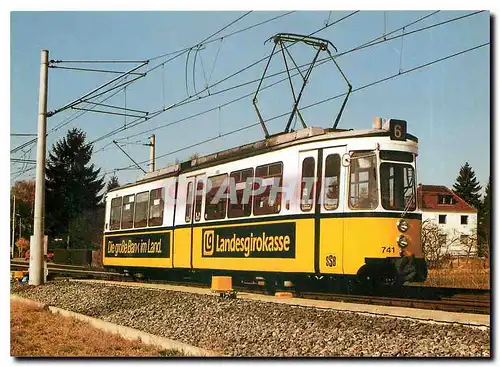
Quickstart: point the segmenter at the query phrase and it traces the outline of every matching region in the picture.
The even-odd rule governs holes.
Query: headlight
[[[404,219],[400,219],[397,223],[397,227],[399,231],[404,233],[405,232],[408,230],[409,226],[408,222]]]
[[[399,247],[404,248],[408,245],[408,243],[407,239],[404,235],[400,235],[397,240],[397,243]]]

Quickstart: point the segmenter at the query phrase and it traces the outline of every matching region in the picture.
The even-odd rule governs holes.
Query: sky
[[[490,42],[490,13],[486,11],[411,34],[415,30],[470,14],[475,11],[418,11],[361,11],[351,15],[352,11],[289,11],[133,12],[14,12],[10,16],[10,150],[33,138],[11,134],[36,134],[41,49],[49,49],[49,60],[151,60],[141,71],[148,71],[146,75],[103,103],[149,112],[161,110],[198,93],[188,104],[170,109],[149,120],[94,143],[93,162],[107,180],[115,172],[121,184],[134,181],[144,173],[139,170],[123,170],[134,163],[112,142],[115,138],[136,162],[146,162],[149,157],[148,136],[156,134],[157,169],[196,153],[203,155],[264,139],[260,125],[242,129],[259,121],[251,101],[258,82],[224,91],[229,88],[261,78],[274,43],[265,41],[278,33],[310,34],[331,41],[338,51],[330,48],[334,57],[403,26],[407,35],[340,56],[336,60],[355,90],[350,97],[338,127],[349,129],[370,129],[374,117],[405,119],[408,123],[408,132],[419,138],[418,183],[452,186],[462,165],[469,161],[482,187],[486,185],[490,172],[490,44],[414,71],[408,70]],[[77,110],[65,110],[47,119],[47,150],[71,128],[83,129],[91,142],[118,128],[125,128],[134,121],[133,117],[87,112],[55,131],[51,131],[76,115]],[[49,68],[48,111],[54,111],[117,76],[112,74]],[[346,85],[332,62],[314,68],[299,105],[304,107],[345,92]],[[258,96],[258,105],[265,120],[290,111],[293,99],[286,81],[261,91]],[[331,127],[344,98],[338,98],[301,110],[308,126]],[[139,64],[62,63],[57,66],[104,69],[125,71]],[[209,39],[213,41],[160,66],[172,56],[160,56],[193,46],[232,22],[231,26]],[[310,62],[315,51],[304,45],[294,45],[290,52],[299,65]],[[35,169],[23,173],[23,165],[11,163],[10,182],[34,178]],[[10,156],[20,159],[36,159],[36,145],[32,144]],[[278,54],[272,58],[267,75],[284,70],[283,58]],[[271,132],[278,132],[284,128],[288,115],[268,122]],[[281,15],[280,18],[227,37],[221,37]],[[263,58],[265,60],[212,87],[218,82]],[[398,74],[395,78],[358,90],[374,82]],[[263,87],[280,79],[281,75],[264,81]],[[431,15],[413,25],[405,26],[427,15]],[[385,37],[401,36],[402,30]],[[238,102],[227,103],[248,94]],[[213,111],[188,118],[209,109]],[[295,78],[295,89],[302,85]],[[147,162],[140,165],[147,172]]]

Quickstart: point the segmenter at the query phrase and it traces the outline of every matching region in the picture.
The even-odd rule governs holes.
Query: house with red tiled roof
[[[473,244],[471,253],[476,253],[475,243],[477,238],[477,210],[456,194],[450,189],[445,186],[437,185],[425,185],[419,184],[417,191],[418,205],[422,212],[422,222],[429,221],[438,225],[441,230],[440,241],[447,249],[447,253],[451,255],[465,255],[470,247],[469,244]]]

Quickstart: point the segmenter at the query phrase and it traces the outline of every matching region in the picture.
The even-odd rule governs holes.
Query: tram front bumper
[[[427,265],[424,258],[417,258],[413,255],[409,256],[384,258],[366,258],[365,261],[366,265],[374,272],[380,274],[389,272],[394,273],[394,271],[403,282],[423,282],[427,277]]]

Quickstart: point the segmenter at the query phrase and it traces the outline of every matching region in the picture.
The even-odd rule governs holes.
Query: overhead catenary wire
[[[347,54],[383,43],[404,36],[402,35],[398,35],[391,38],[383,38],[383,35],[375,38],[361,45],[336,55],[336,58]],[[429,29],[438,26],[465,18],[480,13],[481,11],[480,11],[448,20],[415,30],[411,34]],[[402,28],[411,26],[439,12],[440,11],[435,11],[390,32],[385,35],[393,34],[401,30]],[[221,93],[260,81],[260,79],[256,79],[254,80],[242,83],[217,92],[212,92],[210,96],[214,96]],[[209,96],[198,97],[198,100],[185,100],[172,105],[177,107],[200,100]],[[331,59],[327,58],[320,59],[315,67],[319,67]],[[270,78],[287,72],[285,71],[281,71],[265,77],[265,79]],[[146,121],[140,121],[129,125],[130,129]],[[232,101],[236,102],[253,94],[253,92]],[[300,66],[300,68],[311,65],[307,63]],[[162,128],[162,127],[148,130],[145,132],[150,132],[157,129]],[[277,83],[271,85],[275,85],[287,79],[286,77]],[[345,19],[347,17],[344,17],[335,22]],[[131,135],[133,136],[137,136],[143,133]],[[210,109],[205,112],[210,112],[214,109]],[[298,74],[295,74],[291,77],[294,77]],[[347,16],[354,15],[352,13]],[[199,115],[197,113],[194,117]],[[122,131],[117,131],[118,133]]]
[[[209,88],[212,88],[238,75],[255,66],[268,59],[270,56],[266,56],[252,63],[222,79],[197,93],[193,95],[189,96],[183,100],[172,105],[168,109],[175,107],[179,104],[181,104],[195,97],[204,92]],[[309,34],[304,37],[309,37],[318,33],[354,15],[360,11],[353,11],[347,15]],[[150,69],[149,73],[150,72],[161,65],[160,64]],[[172,60],[180,55],[179,54],[166,61],[170,61]],[[295,43],[286,46],[287,48],[292,47]],[[192,47],[188,49],[187,48],[186,52],[191,51]],[[186,83],[187,86],[187,80]]]
[[[198,93],[183,100],[173,104],[171,106],[163,108],[163,110],[156,111],[151,114],[151,116],[146,120],[150,120],[168,110],[181,105],[185,104],[192,98],[205,91],[205,88]],[[215,83],[209,86],[209,88],[212,88],[243,72],[265,60],[266,60],[270,57],[267,56],[253,63]],[[311,36],[352,16],[360,11],[353,11],[347,15],[335,21],[330,24],[319,29],[311,33],[305,37]],[[98,138],[90,143],[94,143],[101,140],[111,136],[117,133],[124,131],[123,127],[113,130]],[[133,120],[126,129],[134,127],[146,121],[136,121],[135,124]],[[206,96],[198,97],[197,101],[198,100],[211,96],[210,95]],[[290,44],[285,47],[292,47],[295,43]],[[215,95],[215,93],[211,93],[211,95]],[[248,82],[245,84],[249,84]],[[233,87],[230,89],[234,89]]]
[[[96,72],[106,73],[117,74],[122,74],[126,72],[126,71],[107,70],[103,69],[80,68],[72,67],[63,67],[54,65],[50,65],[49,67],[54,69],[69,70],[77,71]],[[142,75],[142,73],[132,72],[134,73],[130,73],[130,75]]]
[[[257,61],[240,70],[217,82],[210,86],[210,88],[222,83],[235,76],[245,71],[254,66],[267,59],[267,56]],[[307,36],[311,36],[321,31],[342,21],[359,12],[360,11],[353,11],[347,15],[315,31]],[[148,117],[144,118],[143,122],[151,119],[155,117],[169,109],[175,107],[175,104],[168,108],[164,108],[162,111],[158,111],[151,113]],[[123,127],[110,132],[99,138],[88,144],[90,144],[103,139],[111,136],[117,133],[122,131]],[[124,129],[127,129],[136,126],[133,121]],[[148,70],[148,74],[155,69],[163,64],[163,63]],[[165,63],[174,59],[181,55],[179,54],[166,61]],[[71,104],[70,104],[56,111],[59,112],[64,109]],[[192,96],[178,103],[182,103],[194,96]],[[204,41],[200,42],[201,43],[205,42],[211,37],[207,37]],[[145,61],[150,61],[154,59],[153,58]],[[292,45],[294,44],[286,46],[289,47],[294,46]],[[204,88],[200,93],[204,92],[205,90]],[[93,98],[94,98],[98,95],[94,95]],[[225,36],[226,39],[229,36]],[[70,62],[76,62],[75,60]],[[84,62],[83,60],[78,62]],[[135,72],[135,69],[131,70]],[[189,47],[186,51],[190,49]],[[208,89],[209,87],[205,88]]]
[[[36,164],[36,160],[30,159],[26,159],[10,158],[11,162],[22,163],[31,163]]]
[[[145,174],[146,172],[125,150],[121,148],[119,144],[115,141],[112,142],[129,158],[139,169],[141,169]]]
[[[75,111],[73,114],[67,117],[57,125],[49,130],[47,133],[47,137],[51,133],[55,132],[67,125],[73,121],[87,113],[89,111]],[[22,149],[28,146],[37,142],[37,137],[35,138],[17,147],[10,151],[11,155]],[[120,92],[124,87],[117,90],[113,93],[105,97],[100,96],[99,102],[104,102],[108,100]],[[94,106],[89,108],[90,110],[98,106],[93,101]],[[37,133],[32,135],[37,136]]]
[[[232,32],[221,37],[210,41],[206,40],[211,37],[206,38],[203,42],[205,45],[216,41],[226,39],[232,36],[257,27],[289,15],[295,13],[295,11],[290,11],[265,20],[242,29]],[[140,63],[146,60],[51,60],[50,63]],[[153,61],[160,58],[171,55],[177,55],[172,58],[148,70],[147,73],[151,72],[157,68],[164,65],[168,62],[182,55],[182,53],[188,51],[192,46],[187,48],[169,53],[150,58],[149,61]],[[32,140],[10,151],[12,155],[14,153],[30,144],[36,143],[36,139]],[[228,25],[222,29],[214,34],[216,34],[230,26]],[[75,118],[75,119],[86,113],[85,111]],[[247,12],[244,16],[248,15],[251,12]],[[236,21],[233,21],[230,25],[234,24]],[[236,20],[242,19],[241,17]]]
[[[97,92],[114,83],[118,81],[122,78],[126,78],[130,73],[134,72],[144,66],[147,65],[147,61],[146,61],[121,74],[121,75],[109,81],[87,93],[81,97],[76,99],[73,101],[55,110],[48,112],[47,115],[49,117],[61,112],[76,105],[86,98],[88,99],[93,98],[103,93],[109,92],[112,88],[107,91],[96,94]],[[143,77],[146,73],[142,73],[139,77]]]
[[[198,42],[197,44],[202,44],[206,45],[215,42],[224,38],[228,38],[234,35],[251,29],[278,19],[291,14],[296,11],[289,11],[289,12],[279,15],[258,23],[237,31],[228,34],[218,38],[209,41],[210,38],[219,33],[228,27],[229,25],[208,37],[203,41]],[[164,57],[175,55],[189,51],[193,46],[185,47],[185,48],[174,51],[149,58],[150,62]],[[241,17],[235,21],[233,21],[230,25],[234,24],[235,22],[241,19]],[[248,15],[251,12],[247,12],[244,16]]]
[[[431,28],[462,19],[480,13],[478,12],[473,13],[430,25],[405,34],[383,39],[383,35],[366,42],[361,45],[340,53],[336,57],[336,58],[361,50],[371,47],[405,36],[427,30]],[[175,124],[213,111],[220,107],[224,107],[228,105],[239,101],[245,98],[252,96],[255,93],[253,92],[247,94],[220,105],[192,115],[164,125],[146,130],[135,134],[130,135],[127,137],[134,137],[155,131]],[[212,92],[210,96],[213,96],[244,86],[260,81],[260,78],[229,87],[223,90]],[[387,35],[393,34],[404,28],[415,24],[435,14],[440,11],[435,11],[420,18],[386,34]],[[271,87],[289,79],[287,77],[262,88],[263,89]],[[331,60],[327,57],[320,60],[316,66],[317,67]],[[286,71],[280,71],[265,77],[265,79],[286,73]],[[197,100],[192,100],[177,104],[178,107],[186,104],[195,102]],[[130,129],[142,123],[142,121],[138,121],[129,125]],[[311,63],[305,63],[307,64],[300,65],[299,68],[307,67]],[[199,99],[208,98],[209,96],[204,96]],[[299,73],[295,73],[292,77],[299,75]]]
[[[65,126],[69,123],[82,116],[82,115],[96,107],[95,104],[94,106],[84,111],[77,111],[73,116],[67,117],[68,120],[62,122],[47,132],[46,136],[56,131]],[[88,98],[95,98],[100,97],[106,93],[121,86],[123,87],[100,101],[101,102],[105,101],[109,99],[118,93],[123,89],[130,83],[140,78],[140,76],[124,83],[118,84],[104,92],[103,92]],[[35,138],[17,147],[13,148],[10,152],[11,154],[15,153],[20,150],[29,145],[37,142],[37,136]],[[83,99],[86,97],[81,97],[80,99],[82,103],[84,102],[89,104],[94,102]],[[71,109],[72,105],[67,105],[68,107],[64,109]],[[121,81],[116,79],[114,83],[118,83]],[[110,85],[112,84],[106,83]]]
[[[396,73],[387,77],[379,79],[375,81],[356,88],[353,88],[351,93],[357,92],[402,76],[444,61],[473,51],[486,46],[490,44],[490,42],[486,42],[481,44],[443,57],[414,67],[404,71]],[[204,144],[229,135],[234,134],[253,127],[260,126],[260,121],[225,133],[188,146],[157,156],[156,159],[162,158],[169,155]],[[342,93],[316,102],[303,107],[302,109],[308,109],[327,102],[344,96],[347,93]],[[287,110],[287,112],[280,114],[269,119],[266,121],[271,121],[287,115],[291,112]],[[143,164],[148,162],[148,160],[138,162],[138,164]],[[130,166],[120,168],[114,170],[120,170],[132,167]]]
[[[407,36],[412,33],[418,32],[447,23],[470,16],[480,13],[480,11],[473,13],[467,15],[452,19],[442,22],[425,27],[419,29],[411,32],[408,32],[404,35]],[[365,44],[356,48],[347,51],[341,54],[342,55],[361,49],[369,47],[373,43],[373,45],[381,43],[381,41],[374,42],[381,37],[377,37],[372,41],[368,42]],[[436,13],[437,11],[423,17],[410,24],[413,24],[420,20],[428,17]],[[387,38],[386,40],[382,40],[383,42],[392,40],[393,39],[401,37],[402,36],[396,36],[391,38]],[[411,71],[412,69],[400,73],[401,75],[405,74]],[[352,90],[355,91],[368,87],[366,86]],[[381,81],[388,80],[396,76],[391,76]],[[388,35],[395,32],[398,30],[394,30],[386,34]],[[481,47],[485,45],[481,45],[477,47]],[[467,50],[463,52],[467,52],[471,50]],[[326,100],[330,100],[334,98],[330,98]],[[403,27],[408,27],[408,24]],[[381,82],[380,80],[375,83]],[[311,107],[310,105],[305,108]],[[234,90],[234,87],[230,88]],[[423,65],[419,68],[424,67]],[[449,56],[453,57],[454,55]],[[251,82],[247,82],[247,84]],[[325,101],[319,102],[321,103]]]
[[[49,63],[53,64],[62,63],[143,63],[147,60],[50,60]]]
[[[363,49],[401,37],[401,35],[398,35],[392,38],[380,39],[384,36],[379,36],[359,46],[339,54],[335,57],[339,57],[349,53]],[[413,33],[419,32],[438,26],[465,18],[480,13],[481,11],[476,12],[465,15],[424,27],[405,34],[407,35]],[[387,35],[393,34],[405,27],[411,26],[439,12],[440,11],[434,11],[411,22],[386,34]],[[120,132],[124,130],[119,128],[108,133],[90,143],[94,143]],[[144,121],[150,120],[163,112],[159,110],[150,114],[149,118]],[[162,126],[155,128],[136,134],[131,136],[136,136],[162,128],[164,127]],[[137,122],[132,121],[127,127],[130,128],[137,126]],[[239,85],[247,85],[260,80],[258,79],[247,82]],[[234,100],[231,102],[236,102],[254,93],[251,93],[247,95]],[[225,91],[231,90],[236,88],[239,86],[234,86],[226,89]],[[326,58],[319,62],[317,66],[319,66],[325,62]],[[215,108],[204,111],[205,113],[212,112]],[[268,76],[271,77],[280,73],[285,73],[285,71]],[[190,117],[198,116],[202,113],[198,113]],[[222,93],[220,92],[213,92],[212,95]],[[335,23],[346,18],[344,17],[333,23]],[[170,126],[174,123],[170,123],[164,126]],[[180,120],[183,121],[187,120],[189,118],[185,118]],[[226,102],[222,107],[227,105]],[[307,64],[301,66],[306,66]]]

